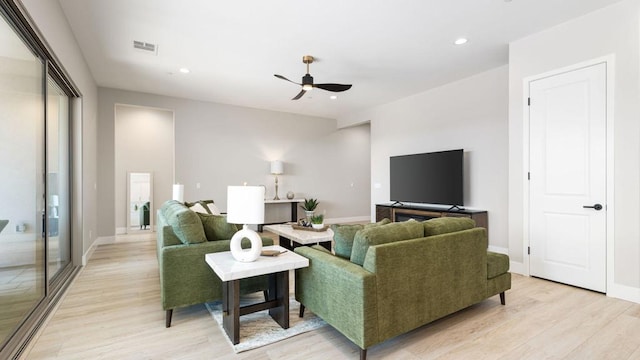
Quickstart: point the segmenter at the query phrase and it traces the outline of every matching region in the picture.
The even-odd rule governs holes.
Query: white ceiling
[[[59,0],[96,81],[100,86],[265,109],[334,118],[365,108],[386,103],[505,64],[508,60],[508,43],[620,0],[308,0],[254,0],[232,1],[206,0]],[[316,83],[338,83],[353,84],[352,90],[337,94],[338,100],[329,100],[331,93],[316,89],[297,101],[289,100],[300,91],[299,86],[276,78],[272,74],[280,74],[298,83],[306,71],[301,57],[307,54],[317,57],[309,70]],[[158,44],[157,56],[133,48],[133,40]],[[452,45],[457,37],[467,37],[470,42],[461,46]],[[191,73],[184,75],[177,70],[182,67],[190,68]]]

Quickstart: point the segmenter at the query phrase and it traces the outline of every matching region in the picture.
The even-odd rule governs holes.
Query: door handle
[[[583,208],[588,209],[586,208],[591,208],[597,210],[595,211],[599,211],[603,209],[603,206],[600,204],[596,203],[596,204],[592,206],[588,206],[588,205],[583,206]]]

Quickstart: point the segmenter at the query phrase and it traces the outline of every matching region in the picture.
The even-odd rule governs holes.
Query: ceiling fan
[[[274,74],[274,76],[280,79],[288,81],[298,85],[302,85],[302,90],[291,100],[297,100],[301,98],[307,91],[317,88],[333,92],[341,92],[349,89],[353,86],[351,85],[332,83],[314,84],[313,78],[309,73],[309,64],[313,63],[314,59],[312,55],[304,55],[303,58],[303,63],[305,63],[307,67],[306,75],[302,76],[302,83],[300,84],[290,80],[283,76],[282,75]]]

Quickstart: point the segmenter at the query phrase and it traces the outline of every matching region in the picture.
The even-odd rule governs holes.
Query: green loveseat
[[[504,306],[504,292],[511,288],[511,276],[508,270],[510,259],[505,255],[488,252],[487,234],[485,228],[476,228],[473,220],[464,218],[440,218],[419,222],[413,220],[359,229],[351,239],[346,239],[350,251],[334,255],[320,247],[299,247],[294,250],[310,260],[310,267],[296,270],[295,286],[296,298],[301,304],[301,317],[305,307],[320,317],[360,347],[360,358],[365,360],[367,348],[414,329],[498,294]],[[353,233],[353,229],[334,228],[336,242],[344,242],[344,233]]]
[[[157,254],[159,266],[161,298],[163,308],[166,312],[166,327],[170,327],[173,309],[207,302],[222,299],[222,282],[205,261],[205,254],[225,251],[229,251],[230,237],[239,229],[233,224],[228,224],[223,216],[203,214],[198,214],[190,210],[184,204],[170,199],[157,212]],[[267,277],[262,276],[242,280],[241,285],[241,293],[245,294],[254,292],[263,291],[268,288]],[[273,245],[273,239],[263,238],[263,245]],[[243,247],[250,247],[248,239],[243,239]]]

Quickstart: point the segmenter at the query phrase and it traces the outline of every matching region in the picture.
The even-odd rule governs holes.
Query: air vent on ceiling
[[[157,45],[150,43],[139,41],[134,40],[133,43],[134,48],[152,53],[157,54]]]

